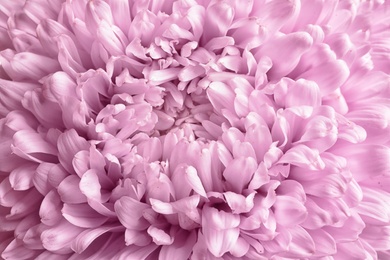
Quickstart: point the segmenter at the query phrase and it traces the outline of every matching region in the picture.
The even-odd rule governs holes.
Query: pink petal
[[[286,252],[286,256],[289,257],[300,257],[298,258],[308,257],[312,255],[315,251],[315,244],[309,233],[303,228],[299,226],[296,227],[288,231],[291,235],[292,240],[291,241],[288,248],[288,252]]]
[[[352,257],[358,259],[373,259],[372,256],[368,256],[366,250],[363,246],[362,239],[358,239],[356,240],[351,242],[339,243],[337,245],[337,252],[334,256],[340,258]]]
[[[79,188],[82,193],[89,199],[100,201],[101,199],[101,187],[98,176],[97,175],[95,170],[89,170],[83,174],[79,183]]]
[[[278,79],[281,77],[286,75],[292,71],[298,63],[302,54],[312,46],[313,40],[309,34],[305,32],[294,32],[280,37],[268,42],[262,46],[260,51],[256,53],[256,57],[259,57],[265,55],[271,58],[273,64],[268,74],[270,79]]]
[[[305,72],[298,77],[301,78],[315,81],[318,85],[320,89],[322,96],[329,94],[341,86],[346,80],[349,76],[350,72],[348,67],[344,61],[340,60],[335,60],[328,62],[324,63]]]
[[[55,128],[61,129],[64,127],[62,119],[57,115],[61,113],[60,105],[49,101],[43,100],[41,94],[37,91],[30,91],[25,93],[22,103],[25,108],[31,111],[31,112],[42,125],[49,126]],[[51,111],[51,113],[47,113],[47,111]]]
[[[185,81],[190,81],[204,74],[205,73],[205,69],[202,67],[198,65],[199,66],[191,66],[191,65],[183,68],[178,75],[179,80],[182,81],[187,82]]]
[[[139,247],[137,246],[130,246],[125,248],[120,251],[113,257],[111,259],[115,260],[132,259],[147,259],[159,246],[153,243],[148,245]]]
[[[302,145],[297,145],[289,150],[283,155],[279,161],[279,163],[288,163],[301,167],[314,170],[318,170],[322,169],[326,166],[325,165],[319,154],[317,150],[311,149],[306,146]]]
[[[229,163],[225,170],[223,174],[226,180],[235,192],[240,193],[249,183],[253,175],[257,168],[257,164],[255,160],[250,157],[246,158],[241,156],[240,158],[236,159]]]
[[[147,230],[148,234],[153,238],[153,242],[157,245],[171,245],[175,239],[172,237],[164,231],[163,230],[153,226],[150,226]]]
[[[186,169],[185,174],[185,178],[188,183],[195,192],[204,197],[207,197],[206,192],[201,181],[201,180],[198,175],[197,171],[194,167],[190,166]]]
[[[306,130],[300,140],[306,145],[313,148],[317,149],[321,152],[325,151],[331,147],[335,144],[337,140],[338,132],[337,127],[332,120],[326,117],[322,116],[316,116],[311,119],[306,125],[305,130]]]
[[[84,228],[96,228],[100,226],[106,222],[108,218],[99,214],[95,211],[86,203],[80,204],[69,204],[65,203],[61,211],[65,219],[69,221],[73,225]]]
[[[367,134],[366,130],[362,127],[356,124],[341,116],[337,116],[338,126],[338,136],[339,138],[347,141],[353,143],[359,143],[363,142],[366,138]]]
[[[37,166],[33,164],[26,164],[17,168],[10,173],[9,178],[10,183],[12,188],[15,190],[27,190],[33,186],[33,182],[34,174],[37,168]]]
[[[75,171],[80,178],[84,175],[83,174],[89,170],[89,158],[90,154],[88,151],[84,150],[77,152],[74,156],[73,160],[72,161],[72,165]]]
[[[143,217],[143,211],[150,208],[150,206],[135,200],[129,197],[123,197],[115,202],[115,210],[121,223],[127,228],[137,230],[141,230],[146,229],[149,225]]]
[[[11,67],[9,71],[4,67],[8,74],[13,76],[14,79],[19,81],[28,80],[32,80],[37,81],[47,75],[56,71],[60,70],[60,68],[57,61],[50,58],[33,53],[29,52],[21,52],[14,55],[10,61]]]
[[[13,152],[23,158],[33,161],[41,163],[45,159],[50,162],[52,159],[52,155],[57,155],[57,151],[54,146],[49,143],[45,140],[44,140],[42,136],[34,131],[28,130],[22,130],[15,133],[13,137],[14,142],[12,148]]]
[[[339,154],[348,158],[348,166],[352,173],[356,181],[360,181],[372,178],[376,176],[388,176],[390,171],[390,162],[388,159],[390,155],[390,150],[388,147],[381,145],[371,145],[367,144],[357,146],[340,148],[333,153]]]
[[[25,247],[22,241],[18,241],[17,239],[13,239],[4,250],[0,256],[5,258],[3,259],[24,259],[33,258],[36,254],[34,251],[29,249]]]
[[[179,230],[175,235],[175,239],[172,245],[162,247],[158,258],[165,259],[180,260],[184,259],[188,259],[191,254],[192,251],[197,239],[197,235],[195,231],[188,232],[188,231],[183,230]]]
[[[62,254],[67,253],[72,253],[71,246],[72,241],[76,238],[79,233],[83,231],[81,228],[74,226],[65,220],[63,220],[55,226],[46,230],[42,232],[41,237],[42,243],[45,249],[53,252],[57,252]]]
[[[330,234],[337,243],[339,243],[351,241],[356,241],[360,236],[363,230],[365,229],[366,225],[363,220],[356,211],[352,211],[350,216],[345,222],[344,220],[343,227],[341,227],[349,232],[340,232],[340,227],[334,226],[336,227],[325,227],[323,230]]]
[[[25,93],[30,90],[32,90],[37,87],[35,84],[24,82],[16,82],[0,79],[0,97],[2,101],[0,104],[0,113],[2,117],[7,115],[10,111],[18,110],[22,108],[21,101]]]
[[[332,236],[328,233],[320,229],[316,229],[318,230],[306,230],[309,234],[313,240],[315,245],[315,255],[316,257],[332,255],[336,253],[337,251],[336,243]]]
[[[72,163],[74,156],[81,150],[86,150],[89,148],[89,144],[84,138],[80,137],[74,129],[73,129],[64,133],[59,137],[57,145],[59,154],[58,158],[64,168],[70,173],[75,173]]]
[[[49,226],[53,226],[59,222],[62,218],[61,210],[62,206],[62,202],[60,197],[56,191],[52,190],[45,196],[41,204],[39,211],[39,215],[42,223]]]
[[[123,228],[119,227],[113,226],[103,226],[93,229],[88,229],[80,233],[77,237],[72,243],[71,247],[76,253],[80,254],[88,248],[91,243],[102,235],[108,232],[112,232],[119,231]]]
[[[81,72],[86,70],[85,69],[82,64],[76,45],[70,37],[66,35],[59,35],[57,41],[59,52],[58,56],[58,60],[63,71],[67,73],[72,76],[76,76],[76,74]]]
[[[124,34],[118,27],[110,25],[105,21],[101,21],[103,22],[100,22],[99,27],[97,33],[97,38],[103,45],[108,52],[112,55],[119,56],[119,55],[123,55],[125,52],[125,46],[127,46],[128,42],[127,38]]]
[[[387,226],[369,226],[364,229],[360,237],[371,245],[375,250],[380,251],[385,251],[390,249],[390,228]]]
[[[159,85],[163,83],[168,82],[178,77],[179,72],[180,74],[181,69],[179,68],[168,68],[170,69],[158,70],[151,71],[148,78],[154,84]]]
[[[48,179],[49,178],[48,174],[53,167],[54,165],[50,163],[41,163],[36,169],[36,170],[33,177],[33,184],[38,191],[43,195],[46,196],[51,190],[53,188]]]
[[[238,194],[231,192],[225,192],[224,195],[226,201],[234,214],[238,214],[250,212],[254,205],[253,199],[255,195],[255,191],[246,197],[240,194]]]
[[[48,178],[48,182],[54,187],[58,188],[58,187],[65,178],[69,176],[69,175],[63,167],[59,164],[52,164],[52,167],[51,167],[47,177]]]
[[[206,244],[209,250],[214,256],[219,257],[223,256],[227,252],[231,250],[236,242],[239,236],[239,229],[236,227],[240,224],[239,216],[224,212],[213,208],[205,207],[202,213],[202,232],[205,238]]]
[[[205,22],[208,26],[207,30],[204,31],[203,36],[203,42],[206,43],[210,40],[216,37],[221,36],[225,36],[233,20],[234,16],[234,9],[228,3],[224,2],[217,2],[209,6],[206,11]]]
[[[25,194],[25,192],[18,192],[13,190],[10,183],[9,178],[4,178],[0,185],[0,205],[6,207],[11,207],[15,204],[20,200],[22,199]]]
[[[68,203],[77,204],[86,202],[87,200],[86,196],[83,194],[79,187],[80,179],[78,176],[72,175],[70,175],[67,177],[59,184],[58,189],[58,193],[60,196],[62,201],[66,203]],[[73,192],[68,192],[71,191]]]
[[[189,197],[176,201],[172,203],[173,208],[178,212],[179,212],[179,219],[181,214],[180,213],[182,213],[186,215],[189,219],[197,223],[200,223],[200,218],[201,218],[198,210],[197,207],[200,201],[200,199],[199,195],[194,195]]]
[[[277,196],[275,202],[273,206],[274,208],[274,212],[277,223],[286,227],[290,227],[302,223],[306,218],[307,214],[307,210],[303,204],[295,198],[289,196],[285,196]],[[290,216],[287,219],[286,216]]]
[[[117,0],[110,0],[109,3],[111,10],[112,13],[114,14],[113,19],[115,23],[123,32],[127,32],[129,28],[129,26],[131,22],[131,16],[129,2],[125,0],[115,1]]]
[[[268,175],[268,171],[264,163],[260,163],[257,169],[254,174],[252,179],[249,184],[248,189],[253,190],[255,190],[259,188],[270,181],[270,176]]]
[[[321,98],[320,89],[316,83],[316,82],[306,80],[302,79],[298,79],[294,85],[290,87],[286,96],[286,107],[295,106],[303,106],[305,105],[315,107],[319,106],[321,103]]]
[[[152,205],[153,210],[161,214],[173,214],[177,212],[177,210],[173,207],[171,203],[163,202],[159,200],[151,198],[150,201],[151,207]]]
[[[7,114],[6,119],[6,126],[16,132],[20,130],[32,130],[38,126],[37,123],[36,118],[34,118],[31,114],[24,111],[19,110],[15,110]]]
[[[306,195],[305,190],[301,183],[297,181],[290,179],[283,180],[277,189],[277,194],[279,195],[283,195],[292,197],[303,203],[306,201]]]
[[[300,1],[291,1],[275,0],[277,1],[272,1],[264,3],[261,1],[254,1],[254,6],[252,9],[251,15],[261,18],[263,24],[272,32],[278,31],[282,26],[291,22],[290,19],[294,17],[299,11],[300,5]]]
[[[347,184],[346,181],[343,176],[342,176],[338,174],[331,174],[327,176],[323,176],[321,179],[305,182],[301,182],[303,186],[304,185],[306,193],[312,195],[320,197],[341,197],[345,192],[347,188]]]
[[[237,240],[237,241],[233,247],[230,251],[231,254],[236,257],[242,257],[246,255],[250,247],[250,245],[246,240],[241,237],[240,236]]]
[[[114,21],[112,14],[109,4],[103,1],[99,0],[96,1],[90,2],[89,2],[86,9],[85,16],[85,20],[87,27],[91,33],[96,33],[97,29],[98,28],[101,21],[105,21],[109,23],[109,24],[113,24],[113,19]]]
[[[125,240],[126,246],[134,245],[139,246],[145,246],[149,245],[152,241],[152,239],[145,231],[141,231],[129,229],[126,229],[125,234]]]

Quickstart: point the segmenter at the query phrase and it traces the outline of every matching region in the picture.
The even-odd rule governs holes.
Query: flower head
[[[358,259],[382,259],[390,257],[390,56],[390,5],[389,1],[227,0],[158,0],[139,1],[117,0],[16,0],[0,2],[0,252],[3,259]]]

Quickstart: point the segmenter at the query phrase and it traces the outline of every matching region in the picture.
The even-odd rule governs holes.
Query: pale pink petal
[[[250,247],[250,245],[246,240],[241,237],[240,236],[237,240],[237,241],[233,247],[230,251],[230,253],[234,256],[239,258],[245,256],[247,253]]]
[[[149,235],[149,234],[144,231],[133,230],[131,229],[126,229],[125,234],[125,242],[127,246],[133,245],[140,246],[145,246],[151,243],[152,239]]]
[[[140,246],[130,246],[125,248],[120,251],[113,257],[110,259],[116,260],[135,259],[147,259],[150,254],[158,248],[158,245],[152,244],[148,244],[150,245],[138,247]]]
[[[176,210],[171,203],[163,202],[156,199],[151,198],[150,201],[150,203],[153,209],[154,210],[159,213],[164,214],[173,214],[177,212]]]
[[[5,259],[24,259],[33,258],[36,254],[37,253],[32,250],[30,250],[25,247],[24,248],[23,242],[19,241],[17,239],[13,239],[4,250],[1,255]]]
[[[159,258],[164,259],[170,259],[175,260],[188,259],[190,255],[197,240],[197,235],[195,231],[193,231],[189,232],[184,230],[180,230],[175,235],[175,239],[172,245],[168,246],[163,246],[160,251]]]
[[[173,238],[163,230],[153,226],[150,226],[147,230],[148,234],[152,237],[153,241],[156,245],[170,245],[173,243],[174,239],[175,238]]]
[[[78,227],[74,226],[65,220],[63,220],[55,226],[48,229],[42,232],[41,237],[42,243],[45,249],[53,252],[57,252],[63,254],[72,252],[71,248],[71,244],[76,237],[83,229]]]
[[[88,199],[100,201],[101,199],[101,185],[98,177],[95,170],[88,170],[88,171],[84,173],[79,182],[79,188],[80,190]]]
[[[84,228],[96,228],[100,226],[108,220],[108,218],[96,213],[87,203],[79,204],[69,204],[65,203],[61,211],[65,219],[69,221],[73,225]]]
[[[207,197],[206,192],[195,168],[191,166],[190,166],[186,169],[185,174],[186,180],[193,190],[203,197]]]
[[[291,241],[288,247],[288,251],[285,255],[288,257],[300,257],[298,258],[308,257],[312,255],[315,251],[315,243],[311,236],[310,235],[304,228],[298,226],[294,228],[293,228],[288,231],[291,235]]]
[[[24,165],[19,167],[12,171],[9,176],[9,180],[12,188],[15,190],[27,190],[33,186],[33,182],[34,174],[37,168],[37,166],[33,164],[26,164]]]
[[[305,105],[315,107],[319,106],[321,103],[321,98],[320,89],[316,83],[317,82],[300,79],[295,82],[295,84],[290,87],[286,96],[286,107],[295,106],[300,106]]]
[[[318,170],[322,169],[326,166],[325,165],[318,152],[318,151],[314,150],[311,149],[306,146],[302,145],[298,145],[287,151],[285,155],[283,155],[279,161],[279,163],[288,163],[299,166],[305,168],[314,170]]]
[[[302,223],[306,218],[307,214],[307,210],[301,202],[294,198],[289,196],[278,196],[276,199],[274,206],[273,204],[275,217],[277,222],[281,225],[288,227],[298,224]],[[286,216],[290,216],[287,219]]]
[[[66,203],[70,203],[75,204],[86,202],[87,200],[86,196],[83,194],[79,187],[80,179],[78,176],[72,175],[67,176],[63,181],[62,180],[58,187],[58,193],[60,196],[62,201]],[[73,192],[68,192],[71,191]]]
[[[346,147],[342,149],[338,149],[335,153],[344,156],[348,156],[348,166],[357,182],[364,180],[377,176],[388,176],[390,164],[388,159],[390,151],[388,147],[380,145],[367,145],[362,145],[351,148]]]
[[[150,206],[135,200],[129,197],[123,197],[115,202],[115,211],[117,214],[120,221],[126,228],[138,230],[142,230],[148,227],[149,225],[143,217],[143,211],[151,207]]]
[[[337,251],[336,243],[335,241],[330,234],[320,229],[316,230],[312,230],[308,229],[305,231],[307,231],[313,240],[315,245],[316,250],[315,255],[316,257],[331,255],[335,254]]]
[[[282,36],[271,41],[263,45],[260,50],[256,55],[257,57],[261,56],[266,55],[272,60],[272,66],[268,74],[268,75],[271,80],[279,78],[285,76],[291,72],[295,67],[298,63],[301,55],[312,46],[313,40],[309,34],[305,32],[296,32]]]
[[[231,192],[225,192],[224,195],[225,198],[227,203],[231,209],[234,214],[238,214],[250,212],[254,205],[253,197],[254,199],[255,194],[254,192],[250,194],[246,197],[240,194],[238,194]]]
[[[73,168],[72,162],[75,155],[81,150],[86,150],[90,147],[88,143],[84,138],[80,137],[74,129],[73,129],[64,133],[59,137],[57,145],[59,153],[59,160],[64,168],[70,173],[74,173],[75,172]]]
[[[318,85],[320,89],[322,97],[329,94],[341,86],[345,82],[348,77],[350,73],[349,69],[345,62],[340,60],[333,61],[327,62],[305,72],[298,77],[301,78],[315,81]]]
[[[40,207],[39,214],[42,223],[49,226],[53,226],[59,222],[62,218],[61,210],[62,206],[62,202],[60,197],[56,191],[52,190],[45,197],[42,202]]]
[[[223,175],[229,184],[233,191],[240,193],[249,183],[253,175],[257,168],[257,164],[255,160],[250,157],[246,158],[244,157],[240,157],[231,161],[223,173]]]
[[[32,180],[34,185],[39,192],[43,195],[45,196],[51,191],[52,187],[52,186],[49,182],[49,177],[48,175],[51,169],[52,169],[54,165],[50,163],[42,163],[37,167]]]
[[[10,183],[9,178],[4,178],[4,179],[0,184],[0,205],[4,206],[5,207],[13,207],[11,206],[17,203],[17,201],[18,201],[24,197],[25,193],[26,192],[18,192],[13,190]]]
[[[239,236],[239,230],[237,227],[240,221],[238,215],[234,215],[230,213],[223,212],[213,208],[207,207],[203,209],[202,220],[202,232],[205,238],[208,249],[213,255],[217,257],[221,257],[225,253],[231,250],[236,242]]]
[[[72,242],[72,244],[71,248],[76,252],[79,254],[86,250],[91,243],[102,235],[108,232],[112,232],[119,231],[123,228],[120,227],[112,226],[103,226],[98,228],[92,229],[88,229],[79,234],[76,239]]]
[[[13,143],[12,149],[16,154],[25,159],[41,163],[43,161],[52,162],[52,156],[58,153],[53,145],[49,143],[39,134],[34,131],[28,130],[22,130],[15,133],[13,137],[14,142]]]
[[[208,28],[204,32],[202,42],[207,43],[213,38],[220,36],[225,36],[233,20],[234,16],[234,10],[231,5],[225,2],[216,2],[216,3],[209,5],[206,11],[205,23],[208,24]]]

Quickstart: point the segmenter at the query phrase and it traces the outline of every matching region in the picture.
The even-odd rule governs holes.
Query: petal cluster
[[[151,0],[139,1],[117,0],[17,0],[0,2],[0,254],[3,259],[194,259],[388,259],[390,255],[390,1],[331,0],[327,1],[297,0]]]

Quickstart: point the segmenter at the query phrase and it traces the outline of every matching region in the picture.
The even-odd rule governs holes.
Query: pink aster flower
[[[141,0],[0,0],[0,253],[2,259],[159,259],[163,260],[206,259],[390,259],[390,1],[339,0]]]

